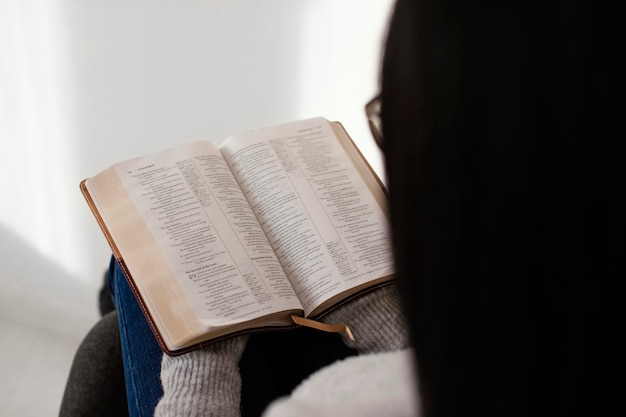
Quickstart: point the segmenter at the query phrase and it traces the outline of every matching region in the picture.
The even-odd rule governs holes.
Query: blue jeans
[[[125,376],[128,405],[130,417],[144,417],[153,416],[157,404],[163,393],[160,377],[162,352],[134,296],[118,263],[112,257],[107,275],[109,287],[117,310],[122,348],[124,372]]]

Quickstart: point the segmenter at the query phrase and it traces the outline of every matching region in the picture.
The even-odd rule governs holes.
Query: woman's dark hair
[[[623,47],[625,10],[620,2],[398,1],[392,16],[382,65],[382,125],[394,244],[399,282],[414,344],[421,396],[426,416],[605,415],[624,408],[617,382],[624,353],[620,282],[626,278],[626,167]]]

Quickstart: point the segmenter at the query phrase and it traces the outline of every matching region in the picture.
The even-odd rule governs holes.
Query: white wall
[[[110,253],[78,190],[79,181],[120,160],[200,138],[219,140],[229,134],[277,123],[316,116],[342,121],[375,169],[382,173],[380,156],[369,134],[362,107],[376,91],[381,46],[391,1],[331,0],[0,0],[0,287],[0,319],[78,340],[97,318],[94,298]],[[0,391],[0,403],[10,396]]]

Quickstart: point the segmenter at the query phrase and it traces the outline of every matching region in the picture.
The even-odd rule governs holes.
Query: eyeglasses
[[[381,100],[380,95],[378,95],[368,102],[365,107],[365,111],[368,121],[369,126],[373,137],[379,147],[382,148],[383,144],[382,123],[380,114],[381,108]]]

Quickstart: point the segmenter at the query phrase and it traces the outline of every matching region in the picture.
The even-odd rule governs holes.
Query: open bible
[[[356,147],[340,123],[315,118],[230,136],[218,146],[210,141],[197,141],[165,151],[119,163],[81,182],[81,189],[132,289],[163,351],[170,355],[176,355],[241,333],[297,326],[299,316],[315,319],[353,296],[390,282],[393,278],[393,266],[384,187]]]

